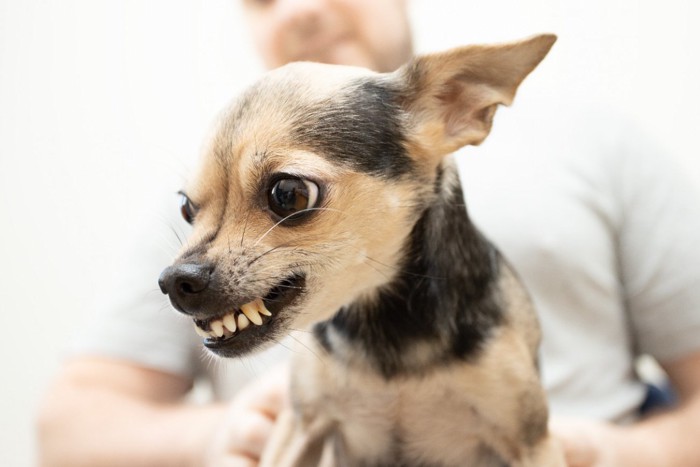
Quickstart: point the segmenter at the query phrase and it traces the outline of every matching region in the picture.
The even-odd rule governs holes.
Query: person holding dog
[[[570,128],[552,146],[581,144],[561,168],[535,173],[520,161],[518,181],[499,169],[520,159],[542,168],[558,162],[544,154],[534,161],[527,158],[543,148],[527,138],[513,142],[520,152],[509,159],[506,142],[503,154],[463,163],[464,186],[472,217],[515,265],[533,294],[544,332],[542,359],[544,378],[552,406],[553,433],[561,440],[570,466],[700,465],[700,449],[693,442],[700,418],[700,278],[694,240],[700,236],[699,221],[675,201],[684,200],[681,185],[648,150],[632,146],[623,155],[618,141],[592,148]],[[205,373],[197,362],[199,345],[190,327],[181,327],[176,318],[154,312],[158,304],[146,303],[107,316],[75,358],[68,362],[52,387],[42,411],[41,439],[43,465],[256,465],[275,418],[285,402],[285,369],[276,370],[239,391],[231,403],[216,402],[197,406],[183,402],[195,378]],[[298,59],[364,66],[379,71],[392,71],[411,57],[412,45],[404,0],[243,0],[259,52],[269,69]],[[655,355],[670,376],[681,404],[667,413],[641,420],[636,414],[645,397],[645,386],[632,375],[633,360],[640,351]],[[567,179],[580,189],[568,197],[557,186],[560,181],[579,172],[595,182],[595,193],[580,187],[578,178]],[[541,190],[527,190],[527,200],[518,200],[526,191],[523,184],[534,179],[542,182]],[[220,375],[210,374],[223,401],[228,396]],[[567,223],[550,221],[562,212],[567,214]],[[166,257],[155,266],[156,271],[171,260]],[[156,273],[142,286],[150,289]],[[517,200],[519,213],[513,213],[512,201]],[[612,177],[624,177],[625,185],[617,183]]]

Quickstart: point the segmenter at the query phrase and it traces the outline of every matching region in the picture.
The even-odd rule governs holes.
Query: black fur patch
[[[330,159],[334,162],[348,165],[354,169],[376,176],[391,178],[397,178],[411,171],[413,167],[413,161],[408,155],[404,145],[405,138],[401,123],[401,110],[397,104],[398,92],[387,84],[364,78],[349,86],[347,92],[339,96],[334,96],[313,104],[309,110],[294,123],[293,142]]]
[[[328,322],[317,325],[315,333],[321,344],[332,353],[332,347],[327,335],[329,327],[369,358],[372,365],[387,379],[405,374],[418,374],[436,366],[450,364],[456,359],[469,359],[477,356],[483,344],[489,337],[493,328],[501,323],[503,318],[496,285],[500,259],[496,250],[469,221],[464,204],[461,188],[457,185],[448,196],[427,207],[414,227],[407,246],[402,271],[392,283],[380,291],[378,300],[366,303],[354,303],[341,310]],[[417,343],[429,343],[436,351],[434,361],[417,363],[405,357]]]

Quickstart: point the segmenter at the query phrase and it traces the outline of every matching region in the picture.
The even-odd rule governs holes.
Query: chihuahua
[[[491,46],[471,46],[418,57],[391,74],[379,74],[361,68],[296,62],[268,73],[225,110],[207,147],[197,178],[183,194],[182,215],[195,227],[190,240],[172,266],[165,269],[158,282],[176,309],[192,318],[205,347],[221,357],[237,357],[269,345],[294,330],[306,330],[306,350],[293,361],[290,410],[281,413],[260,464],[264,466],[564,466],[561,451],[548,432],[548,409],[538,374],[539,327],[529,296],[509,264],[469,220],[451,153],[466,145],[479,145],[489,133],[497,106],[510,104],[520,83],[548,53],[556,38],[549,34],[521,41]]]

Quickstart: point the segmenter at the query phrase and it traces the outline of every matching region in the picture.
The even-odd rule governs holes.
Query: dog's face
[[[183,194],[183,214],[195,227],[189,242],[173,265],[162,273],[159,284],[177,309],[192,317],[206,347],[223,356],[239,355],[272,342],[294,329],[303,329],[334,314],[341,306],[361,298],[371,299],[376,290],[391,279],[401,267],[405,242],[422,211],[437,198],[436,179],[442,156],[465,144],[478,144],[488,133],[495,106],[510,102],[518,84],[544,56],[554,41],[551,36],[542,36],[506,46],[464,48],[445,54],[421,57],[393,74],[377,74],[363,69],[306,63],[292,64],[269,73],[226,110],[208,146],[199,173]]]

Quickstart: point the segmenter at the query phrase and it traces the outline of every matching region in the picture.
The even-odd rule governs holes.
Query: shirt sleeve
[[[149,211],[146,219],[131,222],[135,230],[128,236],[133,239],[122,245],[105,246],[124,249],[123,259],[119,265],[106,265],[105,283],[98,302],[91,306],[69,349],[69,355],[83,355],[102,356],[124,360],[142,366],[190,378],[197,376],[203,361],[203,351],[189,320],[172,309],[168,299],[159,289],[157,282],[160,272],[171,263],[186,233],[174,233],[184,228],[184,222],[166,214],[177,211],[175,199],[164,199],[162,205]]]
[[[615,149],[621,152],[620,165],[613,175],[619,177],[615,187],[618,191],[620,222],[618,237],[619,264],[623,293],[636,352],[649,354],[661,361],[674,359],[700,349],[700,195],[697,188],[680,168],[675,159],[666,156],[638,131],[625,129],[625,140],[633,143]]]

